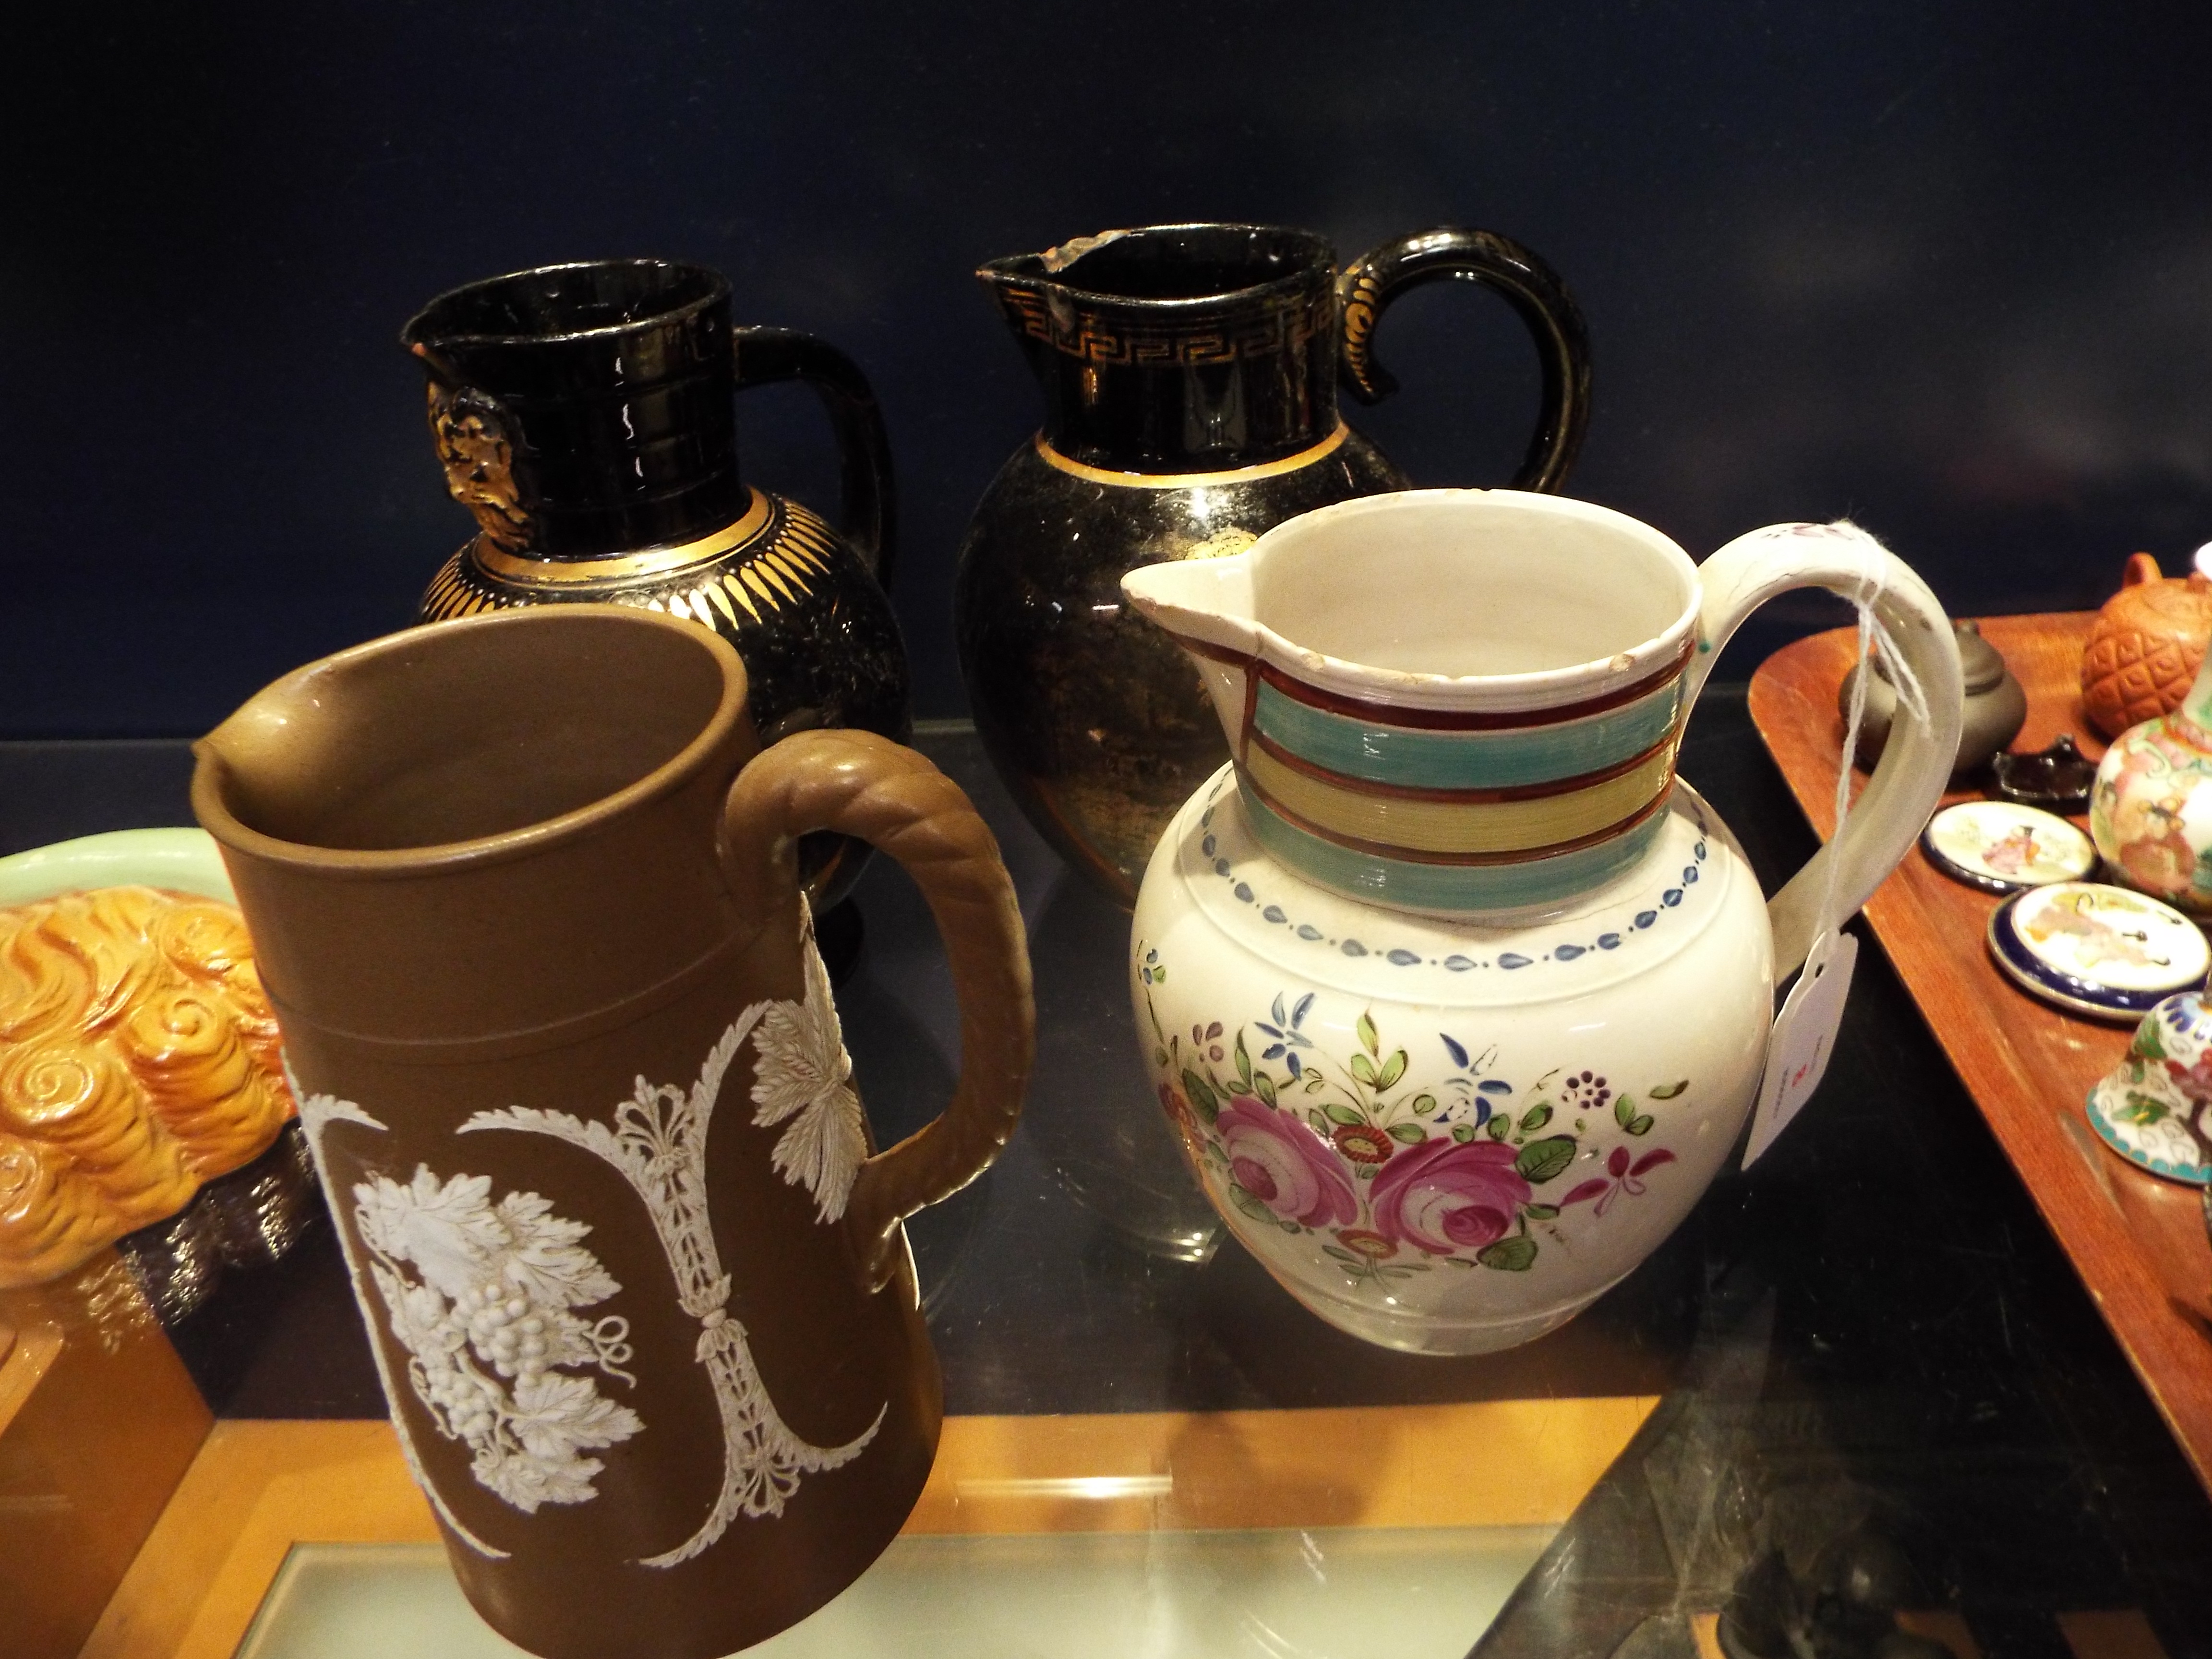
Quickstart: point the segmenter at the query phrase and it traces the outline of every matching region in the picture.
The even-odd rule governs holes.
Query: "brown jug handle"
[[[799,836],[825,830],[858,837],[887,852],[907,869],[927,900],[945,945],[961,1010],[961,1073],[951,1103],[939,1118],[861,1164],[842,1218],[869,1288],[883,1289],[899,1265],[898,1224],[908,1216],[962,1189],[992,1162],[1016,1127],[1034,1053],[1033,1000],[1025,936],[1012,884],[992,835],[959,787],[917,752],[865,731],[823,730],[793,734],[763,751],[744,767],[726,793],[718,841],[722,869],[737,902],[749,915],[775,915],[795,901],[801,889],[793,852]]]
[[[839,529],[879,585],[888,590],[893,569],[896,538],[895,484],[887,431],[871,384],[853,360],[828,343],[798,330],[742,325],[732,330],[737,390],[796,380],[813,387],[830,420],[841,456],[842,510]]]
[[[1374,249],[1352,264],[1338,280],[1342,333],[1339,376],[1346,390],[1363,404],[1377,404],[1397,390],[1397,381],[1374,356],[1374,337],[1384,310],[1402,293],[1437,280],[1479,283],[1502,294],[1529,329],[1538,347],[1542,378],[1542,401],[1536,428],[1510,488],[1556,493],[1563,487],[1584,436],[1590,401],[1589,346],[1580,310],[1562,280],[1530,249],[1494,232],[1444,227],[1413,234]]]

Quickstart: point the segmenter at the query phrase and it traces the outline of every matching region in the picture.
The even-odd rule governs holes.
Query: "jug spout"
[[[1048,296],[1058,287],[1045,270],[1046,255],[1018,255],[991,261],[978,267],[975,274],[989,293],[1016,343],[1049,397],[1052,391],[1051,366],[1048,355],[1054,331]]]
[[[1251,559],[1249,551],[1231,556],[1155,563],[1127,573],[1121,582],[1125,596],[1139,611],[1170,634],[1197,666],[1233,753],[1242,758],[1249,675],[1260,646]]]
[[[312,799],[313,785],[296,768],[284,765],[295,720],[303,717],[311,726],[319,711],[311,701],[303,706],[286,681],[263,690],[191,746],[196,766],[194,788],[204,796],[198,807],[250,821],[257,815],[244,802],[274,798],[285,807]]]
[[[362,1037],[456,1038],[473,1031],[522,1032],[607,1007],[699,958],[732,928],[729,884],[708,852],[727,781],[757,749],[740,659],[720,637],[689,622],[622,605],[568,604],[522,607],[374,640],[300,669],[261,691],[197,744],[191,806],[217,844],[254,932],[257,961],[271,998],[304,1018],[368,1009],[344,1027]],[[701,854],[678,860],[662,838],[680,838]],[[470,927],[454,932],[455,904],[465,904]]]
[[[1058,356],[1063,351],[1082,358],[1097,333],[1097,319],[1085,315],[1085,290],[1066,273],[1085,254],[1128,236],[1128,231],[1112,230],[1075,239],[1041,252],[1007,256],[979,265],[975,274],[991,294],[1011,334],[1037,378],[1048,400],[1047,435],[1058,436],[1066,426]]]
[[[1076,280],[1062,275],[1085,256],[1133,234],[1129,230],[1115,229],[1073,239],[1042,252],[1009,256],[985,263],[975,273],[999,302],[1007,325],[1024,349],[1034,352],[1035,343],[1053,341],[1056,325],[1060,332],[1071,332],[1075,323],[1076,300],[1084,291]]]
[[[1049,289],[1068,294],[1078,286],[1060,276],[1084,257],[1133,234],[1128,229],[1115,229],[1075,238],[1038,253],[1013,255],[987,262],[977,269],[976,276],[996,294],[1018,290],[1040,293]]]

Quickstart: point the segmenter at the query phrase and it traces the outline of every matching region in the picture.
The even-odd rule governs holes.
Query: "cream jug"
[[[1748,533],[1697,566],[1673,540],[1625,514],[1568,499],[1507,490],[1429,490],[1347,501],[1286,521],[1234,556],[1146,566],[1123,577],[1123,592],[1196,661],[1229,737],[1233,760],[1187,802],[1152,856],[1134,915],[1130,982],[1140,1039],[1191,1164],[1224,1220],[1287,1290],[1333,1325],[1406,1351],[1470,1353],[1517,1345],[1562,1324],[1636,1267],[1685,1217],[1738,1143],[1763,1074],[1776,981],[1803,963],[1823,912],[1848,917],[1910,848],[1946,784],[1960,724],[1961,672],[1950,622],[1913,572],[1850,526],[1782,525]],[[1869,603],[1928,707],[1925,724],[1902,716],[1842,836],[1768,902],[1727,826],[1674,772],[1675,752],[1695,698],[1731,632],[1765,599],[1809,586]]]

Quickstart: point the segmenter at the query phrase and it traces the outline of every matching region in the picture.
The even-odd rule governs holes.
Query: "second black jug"
[[[732,325],[729,283],[707,267],[654,259],[623,259],[546,266],[471,283],[439,296],[406,325],[401,339],[428,371],[429,423],[450,493],[477,518],[477,533],[442,567],[420,605],[428,623],[526,604],[622,602],[682,617],[720,633],[739,652],[762,745],[802,729],[858,726],[903,743],[911,736],[910,674],[886,592],[894,540],[893,482],[887,440],[873,394],[858,368],[835,347],[796,330]],[[740,475],[732,395],[744,388],[795,380],[820,395],[842,453],[842,521],[836,529],[799,503],[747,483]],[[816,835],[802,842],[799,861],[817,915],[848,891],[868,849],[848,837]]]
[[[1307,230],[1252,225],[1194,224],[1111,231],[980,269],[1046,394],[1045,426],[1006,463],[976,508],[962,551],[956,599],[959,653],[977,726],[995,765],[1034,823],[1093,884],[1128,908],[1155,842],[1176,809],[1229,757],[1218,720],[1196,677],[1165,635],[1122,604],[1121,575],[1141,563],[1236,553],[1285,519],[1342,500],[1407,488],[1404,475],[1338,416],[1337,385],[1371,404],[1396,388],[1372,351],[1376,323],[1396,296],[1434,280],[1471,280],[1503,294],[1535,336],[1542,369],[1542,409],[1513,488],[1558,491],[1580,445],[1589,403],[1589,353],[1580,312],[1559,277],[1530,250],[1490,231],[1435,228],[1385,244],[1337,275],[1331,243]]]

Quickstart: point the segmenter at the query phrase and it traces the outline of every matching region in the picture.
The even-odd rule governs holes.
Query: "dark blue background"
[[[1036,417],[1035,391],[969,270],[977,261],[1122,223],[1242,216],[1323,228],[1346,257],[1396,232],[1448,221],[1503,229],[1548,256],[1581,296],[1596,345],[1596,411],[1574,491],[1648,518],[1697,553],[1759,522],[1850,513],[1888,538],[1961,611],[2094,605],[2136,546],[2181,562],[2212,531],[2212,60],[2202,5],[1961,3],[1464,3],[762,4],[379,3],[15,9],[0,70],[0,735],[191,732],[295,663],[398,624],[468,522],[444,496],[398,326],[429,295],[460,281],[541,261],[649,252],[712,263],[733,278],[740,319],[809,328],[844,345],[875,379],[899,453],[905,551],[897,593],[924,715],[960,711],[947,613],[953,556],[969,507]],[[1494,482],[1510,469],[1534,404],[1534,356],[1502,305],[1430,289],[1394,311],[1382,348],[1408,389],[1358,422],[1423,483]],[[806,395],[776,388],[742,402],[751,476],[830,508],[836,473]],[[1804,601],[1761,626],[1754,650],[1829,612]]]

